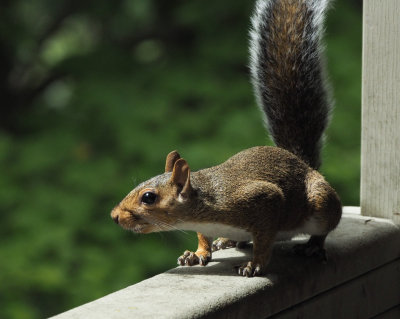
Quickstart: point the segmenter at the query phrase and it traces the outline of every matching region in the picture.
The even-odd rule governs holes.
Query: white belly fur
[[[231,239],[237,241],[248,241],[252,240],[252,234],[249,232],[243,229],[223,224],[213,223],[190,223],[186,222],[182,223],[176,225],[177,228],[184,230],[189,230],[199,232],[208,237],[212,237],[214,238],[219,237],[223,237]]]
[[[223,224],[215,223],[195,223],[185,222],[174,225],[179,229],[199,232],[208,237],[216,238],[217,237],[223,237],[231,239],[237,241],[252,241],[252,233],[243,229]],[[300,227],[291,231],[282,231],[278,233],[276,240],[280,241],[284,240],[288,240],[295,236],[300,234],[319,235],[323,235],[324,233],[320,228],[319,224],[315,219],[311,217]]]

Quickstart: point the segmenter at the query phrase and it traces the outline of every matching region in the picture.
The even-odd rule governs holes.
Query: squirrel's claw
[[[243,265],[238,268],[238,274],[242,276],[251,277],[262,275],[261,274],[262,269],[260,264],[255,264],[251,261],[246,264]]]
[[[178,259],[177,261],[178,265],[185,266],[191,266],[197,264],[198,264],[199,261],[197,255],[196,257],[195,253],[186,250]]]
[[[206,256],[200,255],[199,259],[199,263],[202,267],[203,266],[207,265],[210,259],[208,256]]]
[[[192,266],[198,264],[202,266],[203,266],[207,265],[211,258],[212,257],[208,254],[205,255],[197,252],[193,252],[186,250],[178,259],[177,261],[178,265],[183,266]]]

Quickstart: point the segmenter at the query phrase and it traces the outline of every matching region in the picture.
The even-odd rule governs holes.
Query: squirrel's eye
[[[147,192],[142,195],[141,202],[147,204],[154,204],[157,198],[157,195],[153,192]]]

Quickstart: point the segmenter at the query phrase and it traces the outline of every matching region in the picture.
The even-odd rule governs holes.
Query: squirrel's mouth
[[[154,232],[158,232],[176,230],[177,228],[172,225],[170,220],[166,221],[156,217],[152,216],[143,216],[139,213],[134,210],[127,208],[118,206],[113,209],[111,216],[116,223],[125,230],[129,230],[136,233],[144,234]]]
[[[118,207],[112,211],[112,217],[116,223],[124,229],[132,231],[136,233],[148,233],[152,231],[153,225],[130,209],[121,209]]]
[[[152,225],[147,223],[140,223],[142,224],[137,224],[130,228],[128,229],[136,233],[143,233],[143,234],[151,232]]]
[[[132,231],[136,233],[149,233],[153,227],[153,225],[147,222],[142,219],[138,221],[134,219],[130,218],[126,218],[120,221],[120,226],[125,229],[128,230]]]

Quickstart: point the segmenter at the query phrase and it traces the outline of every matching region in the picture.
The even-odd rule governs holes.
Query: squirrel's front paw
[[[262,273],[262,268],[260,264],[257,264],[251,261],[246,264],[243,265],[238,268],[238,274],[244,276],[249,277],[260,276]]]
[[[215,251],[223,249],[231,248],[236,247],[237,243],[236,241],[231,240],[227,238],[220,237],[212,242],[212,251]]]
[[[202,265],[200,266],[205,266],[211,259],[211,254],[207,252],[193,252],[186,250],[178,259],[177,261],[178,265],[185,266],[192,266],[198,264]]]

